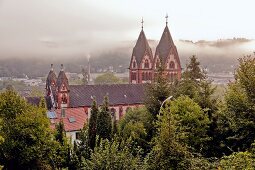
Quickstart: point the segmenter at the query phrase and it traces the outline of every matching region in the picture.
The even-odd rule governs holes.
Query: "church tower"
[[[154,65],[153,67],[156,73],[156,70],[160,63],[164,70],[164,74],[170,81],[174,81],[176,79],[180,80],[181,78],[181,66],[179,57],[176,46],[175,45],[171,36],[168,26],[168,16],[166,16],[166,26],[160,40],[158,45],[156,48],[156,50],[154,58]]]
[[[61,65],[61,69],[58,76],[57,81],[56,87],[57,95],[57,108],[64,108],[69,107],[70,100],[69,99],[69,83],[66,75],[64,71],[64,67],[62,63]]]
[[[46,98],[47,96],[50,100],[49,107],[51,108],[55,108],[56,106],[55,100],[56,98],[55,99],[56,89],[57,77],[53,68],[53,64],[51,64],[51,69],[49,73],[48,74],[46,81]]]
[[[152,51],[149,45],[147,40],[143,29],[143,25],[144,21],[142,19],[142,29],[140,33],[137,41],[132,53],[129,69],[129,83],[135,84],[140,83],[147,83],[152,81],[152,77],[153,57]]]

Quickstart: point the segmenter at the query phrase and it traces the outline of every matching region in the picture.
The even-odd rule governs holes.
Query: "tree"
[[[178,131],[177,126],[178,123],[173,114],[170,113],[168,108],[167,110],[163,108],[160,113],[161,113],[156,123],[157,123],[157,130],[158,134],[154,137],[154,145],[151,151],[147,156],[145,160],[145,169],[153,170],[154,169],[189,169],[190,165],[190,161],[191,155],[186,146],[181,140],[180,136],[184,135],[176,132]]]
[[[145,101],[145,105],[148,110],[153,116],[153,117],[156,121],[161,105],[165,99],[172,95],[173,91],[173,87],[165,77],[163,68],[160,66],[158,69],[157,76],[155,77],[155,81],[150,84],[147,84],[147,86],[145,92],[146,96]]]
[[[113,170],[117,170],[121,169],[126,170],[130,170],[141,169],[142,167],[142,162],[139,154],[135,155],[132,154],[130,149],[130,145],[128,141],[119,140],[119,139],[115,137],[115,138],[110,141],[106,139],[101,140],[100,144],[96,146],[94,151],[91,155],[91,159],[90,160],[86,159],[84,163],[85,165],[84,169],[96,170],[98,169]]]
[[[253,154],[252,156],[252,153],[245,151],[247,152],[238,152],[234,153],[229,156],[225,156],[221,159],[219,167],[221,168],[219,169],[234,169],[232,170],[245,169],[250,170],[255,169],[255,159]]]
[[[55,127],[56,130],[55,135],[55,140],[57,141],[56,150],[56,155],[54,159],[55,165],[58,169],[59,169],[63,168],[68,167],[69,163],[70,146],[66,137],[66,133],[64,128],[64,124],[63,121],[60,121]]]
[[[106,73],[105,73],[97,77],[96,78],[94,82],[96,83],[94,84],[116,84],[121,83],[121,80],[112,73],[108,72]]]
[[[192,152],[203,154],[203,153],[207,148],[207,144],[206,142],[210,139],[207,133],[209,126],[210,122],[207,113],[206,115],[200,106],[187,96],[181,96],[169,103],[171,104],[166,107],[165,112],[168,111],[174,118],[177,122],[179,122],[176,126],[177,133],[179,133],[183,135],[184,136],[180,136],[180,141],[182,141],[188,145]]]
[[[106,97],[105,95],[103,104],[100,108],[100,111],[98,115],[97,122],[97,127],[96,125],[97,130],[97,134],[99,137],[99,139],[109,139],[109,141],[111,136],[112,124],[111,115],[109,109],[109,100],[107,96]]]
[[[91,109],[91,114],[89,120],[88,139],[89,137],[89,145],[92,150],[94,149],[95,145],[97,130],[97,125],[98,109],[97,104],[95,100],[94,98]]]
[[[90,157],[91,149],[89,145],[89,140],[88,127],[85,123],[83,129],[81,129],[80,136],[80,141],[77,146],[78,146],[78,150],[76,154],[77,154],[80,164],[82,161],[82,159],[89,159]]]
[[[124,116],[120,121],[119,124],[120,134],[123,139],[126,140],[130,138],[132,139],[133,143],[135,143],[136,147],[141,147],[144,151],[145,153],[149,152],[150,146],[149,142],[150,142],[152,137],[151,132],[153,128],[153,120],[152,115],[145,109],[147,108],[136,108],[134,109],[130,109]]]
[[[194,55],[190,57],[190,61],[188,65],[187,64],[186,69],[184,73],[183,72],[183,77],[186,78],[187,78],[193,81],[197,81],[200,80],[205,79],[204,75],[202,71],[199,66],[200,66],[200,62],[198,60],[197,62],[197,57]]]
[[[239,59],[239,67],[236,74],[236,81],[230,84],[226,93],[225,98],[226,105],[225,112],[228,121],[230,126],[228,128],[229,130],[225,132],[229,135],[227,139],[230,144],[230,148],[234,151],[244,151],[248,148],[250,148],[255,139],[255,101],[254,89],[255,85],[255,59],[250,56]]]
[[[4,167],[4,169],[34,169],[38,168],[45,169],[53,167],[52,158],[54,154],[54,147],[55,143],[52,140],[53,137],[49,128],[49,122],[45,114],[46,110],[41,108],[34,107],[26,103],[25,100],[18,96],[16,92],[8,90],[0,95],[0,117],[2,120],[2,125],[1,129],[0,134],[4,139],[0,145],[0,162]]]

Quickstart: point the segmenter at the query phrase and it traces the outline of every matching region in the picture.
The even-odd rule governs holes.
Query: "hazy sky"
[[[165,16],[168,12],[170,32],[175,40],[182,39],[186,39],[195,41],[200,39],[213,40],[224,38],[242,37],[251,39],[255,38],[254,10],[255,4],[255,0],[152,0],[68,0],[0,0],[0,57],[6,56],[43,55],[84,55],[92,51],[117,45],[119,41],[136,40],[141,28],[141,18],[144,17],[144,28],[147,38],[159,40],[165,25]]]

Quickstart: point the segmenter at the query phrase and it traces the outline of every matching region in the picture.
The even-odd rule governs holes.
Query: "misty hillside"
[[[196,55],[201,62],[202,66],[209,69],[209,72],[228,72],[233,71],[237,63],[237,59],[245,55],[252,54],[255,48],[255,41],[242,38],[236,38],[232,39],[225,39],[214,41],[207,41],[203,40],[195,42],[184,40],[175,41],[178,50],[182,65],[183,68],[191,55]],[[51,62],[55,65],[55,70],[58,71],[62,62],[65,66],[65,69],[70,72],[80,72],[82,67],[86,67],[87,63],[86,55],[66,56],[63,59],[60,55],[56,57],[52,56],[47,57],[43,56],[36,56],[27,58],[18,56],[16,57],[6,58],[0,55],[0,76],[8,76],[21,77],[25,74],[31,77],[44,76],[48,73]],[[128,68],[133,46],[135,45],[135,41],[125,41],[114,47],[98,52],[95,51],[90,54],[91,58],[91,71],[95,72],[107,70],[112,65],[113,70],[124,71]],[[148,40],[154,54],[158,41],[153,40]]]

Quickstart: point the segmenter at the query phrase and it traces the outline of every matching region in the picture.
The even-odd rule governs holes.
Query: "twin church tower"
[[[142,22],[142,29],[132,53],[129,69],[129,83],[134,84],[148,83],[152,82],[157,73],[160,64],[163,69],[163,73],[165,77],[171,81],[181,78],[181,65],[177,49],[174,43],[169,30],[168,25],[168,16],[166,16],[166,26],[159,42],[156,48],[155,54],[153,57],[153,53],[146,38],[143,28],[143,19]]]
[[[127,102],[127,97],[129,97],[128,101],[132,103],[127,103],[129,107],[133,104],[142,103],[142,99],[138,103],[137,98],[133,99],[132,100],[132,96],[143,96],[137,93],[143,93],[142,87],[141,83],[149,83],[153,81],[157,74],[159,67],[163,68],[163,75],[172,82],[176,79],[181,79],[181,67],[180,60],[178,54],[177,49],[172,39],[168,26],[167,17],[166,18],[166,26],[159,42],[156,48],[155,54],[153,57],[153,53],[146,38],[142,24],[142,29],[132,53],[129,69],[129,84],[124,84],[116,86],[112,85],[108,85],[107,88],[114,89],[117,97],[116,100],[122,100],[117,103],[122,105]],[[56,108],[65,108],[77,106],[85,106],[87,99],[91,105],[90,97],[92,96],[97,96],[97,99],[101,99],[98,91],[103,94],[108,94],[108,90],[103,88],[99,85],[89,86],[69,85],[68,79],[65,73],[63,65],[61,63],[61,69],[57,77],[55,73],[52,65],[46,81],[46,96],[47,106],[49,109]],[[80,97],[78,96],[87,95],[88,92],[94,91],[90,96],[85,98]],[[136,94],[127,95],[132,92],[136,92]],[[118,96],[122,94],[125,90],[126,91],[124,95]]]

